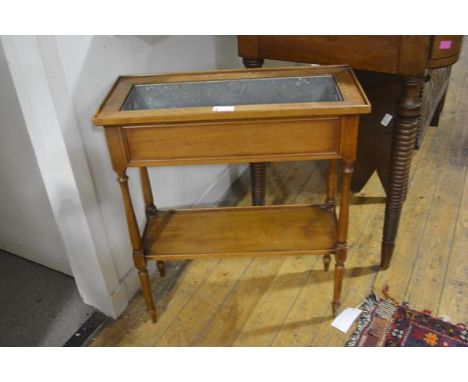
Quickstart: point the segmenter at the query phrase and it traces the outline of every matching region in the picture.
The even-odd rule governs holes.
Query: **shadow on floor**
[[[241,283],[256,283],[264,284],[275,279],[275,284],[271,284],[270,288],[274,287],[290,289],[293,288],[300,288],[304,285],[304,281],[303,275],[308,275],[306,284],[317,284],[325,282],[333,282],[334,273],[331,266],[330,271],[326,272],[322,269],[305,271],[301,272],[282,274],[273,274],[243,279]],[[376,266],[354,267],[345,269],[345,279],[363,276],[378,272],[380,266],[374,265]],[[216,285],[216,283],[212,283],[212,285]]]

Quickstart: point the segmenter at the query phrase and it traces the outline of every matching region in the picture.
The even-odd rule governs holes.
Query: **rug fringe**
[[[373,309],[374,310],[379,303],[379,299],[376,294],[372,291],[365,299],[363,303],[358,307],[363,311],[358,318],[355,330],[353,332],[350,339],[345,345],[347,347],[356,347],[361,333],[369,324],[371,322]]]
[[[388,287],[384,287],[383,291],[383,297],[379,298],[373,290],[364,300],[362,304],[359,306],[362,311],[358,318],[355,329],[352,334],[350,339],[345,345],[346,347],[369,346],[415,346],[406,344],[411,332],[405,334],[403,329],[394,325],[394,319],[402,320],[410,327],[412,320],[420,320],[427,332],[433,334],[437,340],[433,343],[426,341],[429,346],[435,346],[439,340],[439,335],[447,336],[450,339],[440,346],[466,346],[467,342],[466,333],[466,325],[462,324],[455,325],[449,322],[443,322],[426,311],[415,311],[410,308],[408,303],[404,303],[400,305],[392,298],[388,294]],[[419,346],[427,346],[420,338],[411,340]],[[386,334],[390,333],[391,330],[388,341],[386,343]],[[459,345],[447,345],[455,342]],[[362,337],[365,332],[367,340]],[[442,330],[442,334],[434,334]]]

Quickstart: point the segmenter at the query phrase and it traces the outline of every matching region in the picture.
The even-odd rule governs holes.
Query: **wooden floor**
[[[454,68],[446,104],[438,128],[430,127],[422,148],[414,157],[409,192],[401,220],[397,245],[391,268],[385,271],[378,271],[384,209],[384,192],[375,175],[360,193],[353,196],[350,214],[350,247],[343,292],[343,307],[355,307],[373,289],[378,293],[388,284],[390,295],[400,301],[408,301],[416,310],[429,309],[437,316],[445,316],[455,323],[468,321],[468,180],[467,175],[468,157],[468,61],[468,43],[459,62]],[[182,267],[170,263],[166,279],[154,274],[152,282],[159,316],[156,325],[147,320],[143,297],[139,293],[122,317],[106,326],[92,342],[90,346],[343,346],[349,336],[331,327],[332,272],[323,272],[321,256],[249,258],[218,260],[200,260],[184,263]],[[274,164],[268,167],[268,204],[297,203],[316,203],[324,200],[326,163],[298,162]],[[250,205],[248,185],[238,182],[225,205]]]

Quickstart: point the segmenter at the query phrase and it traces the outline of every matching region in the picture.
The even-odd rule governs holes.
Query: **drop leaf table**
[[[332,305],[335,314],[339,306],[346,258],[350,184],[356,151],[359,115],[370,112],[370,104],[349,66],[320,66],[322,67],[237,70],[119,77],[93,118],[93,124],[103,126],[113,168],[121,189],[135,265],[138,271],[149,317],[155,322],[156,315],[147,268],[147,261],[156,261],[159,272],[164,275],[165,261],[250,256],[323,255],[325,270],[329,269],[330,255],[335,255],[334,295]],[[326,201],[321,205],[287,205],[159,210],[154,205],[147,167],[223,163],[252,163],[300,160],[330,160]],[[128,186],[127,167],[139,167],[146,214],[146,223],[143,233],[139,231]],[[344,162],[342,192],[338,218],[335,211],[338,159]]]
[[[407,193],[410,167],[414,147],[419,148],[429,125],[437,126],[449,83],[451,66],[457,62],[461,51],[463,37],[454,35],[431,35],[327,36],[238,36],[238,52],[247,68],[261,67],[265,59],[292,61],[311,64],[348,64],[354,69],[361,84],[372,103],[372,113],[362,118],[361,122],[355,171],[351,187],[354,192],[360,191],[375,170],[387,194],[381,249],[381,269],[388,269],[394,252],[400,218]],[[252,200],[255,205],[264,205],[265,185],[265,165],[257,162],[250,165],[252,181]]]

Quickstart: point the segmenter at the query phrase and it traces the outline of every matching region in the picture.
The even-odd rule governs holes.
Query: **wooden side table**
[[[317,68],[293,68],[242,70],[120,77],[115,84],[93,118],[93,124],[104,126],[111,159],[122,193],[135,265],[138,270],[149,316],[155,323],[156,315],[146,264],[150,260],[157,261],[159,271],[164,274],[164,261],[221,257],[249,256],[324,255],[324,264],[327,271],[332,253],[336,259],[333,301],[334,312],[339,308],[347,249],[346,244],[348,222],[350,185],[356,151],[359,115],[370,112],[370,105],[351,69],[346,66],[324,66]],[[324,205],[297,205],[169,210],[159,210],[154,206],[147,166],[162,166],[219,163],[247,163],[330,159],[327,196]],[[144,232],[139,231],[128,186],[127,167],[139,167],[147,218]],[[335,198],[337,183],[337,160],[344,160],[344,169],[339,217],[335,214]]]

